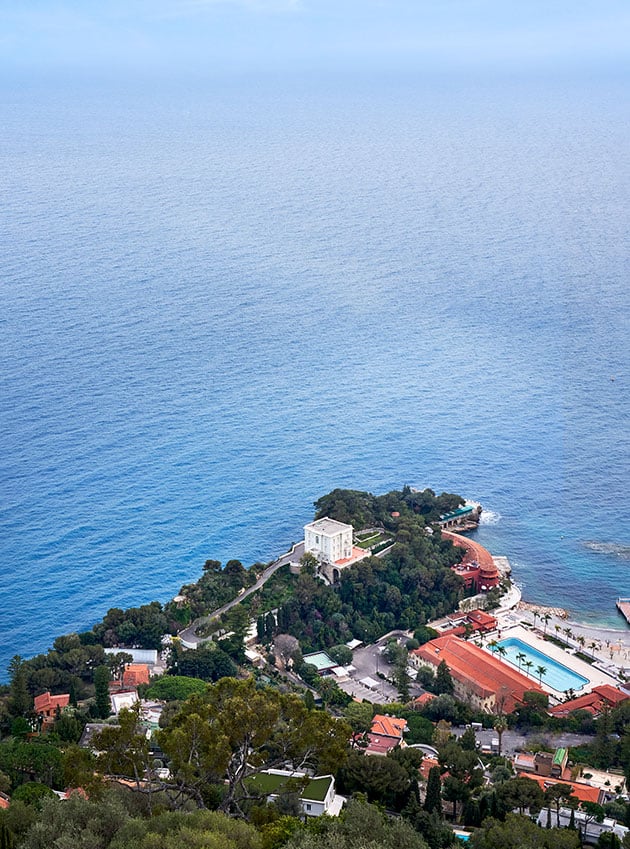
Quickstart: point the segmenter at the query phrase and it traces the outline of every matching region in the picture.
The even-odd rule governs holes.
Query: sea
[[[0,83],[0,593],[0,674],[15,653],[27,657],[46,650],[57,635],[90,628],[110,608],[167,600],[200,575],[205,559],[269,562],[300,538],[318,497],[337,487],[382,492],[409,486],[459,493],[484,505],[477,541],[509,560],[527,601],[566,607],[576,620],[626,629],[614,600],[630,593],[629,271],[628,252],[630,131],[626,79],[582,74],[500,78],[391,73],[147,80],[5,79]]]

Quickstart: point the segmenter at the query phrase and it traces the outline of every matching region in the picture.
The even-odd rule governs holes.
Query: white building
[[[326,814],[330,816],[337,816],[346,798],[336,795],[334,777],[330,775],[311,777],[298,797],[304,814],[311,817]],[[281,795],[289,779],[306,779],[305,773],[278,769],[268,769],[249,780],[250,788],[266,794],[268,802],[273,802]]]
[[[353,527],[330,518],[326,517],[308,524],[304,527],[305,535],[305,552],[309,552],[316,556],[320,562],[332,564],[340,560],[351,558],[353,554]]]
[[[605,832],[611,832],[616,835],[621,843],[629,833],[630,829],[611,818],[605,817],[602,822],[598,822],[585,812],[579,809],[574,812],[574,821],[576,829],[580,829],[582,833],[582,838],[585,843],[595,844],[599,839],[600,835]],[[537,823],[544,828],[549,817],[552,827],[566,828],[570,824],[571,812],[570,808],[560,808],[558,817],[555,807],[550,809],[542,808],[538,816]]]

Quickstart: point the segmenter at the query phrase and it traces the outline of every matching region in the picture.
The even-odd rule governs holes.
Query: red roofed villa
[[[604,710],[615,707],[630,698],[628,694],[608,684],[603,684],[593,688],[591,692],[570,700],[551,708],[548,712],[553,716],[562,718],[577,710],[586,710],[595,717],[599,716]]]
[[[51,724],[56,718],[57,709],[61,710],[69,705],[70,699],[70,694],[65,694],[53,696],[47,691],[34,698],[34,711],[38,716],[42,716],[45,724]]]
[[[498,586],[500,579],[499,573],[491,554],[478,543],[463,536],[447,531],[441,531],[442,537],[449,540],[455,545],[464,549],[464,555],[461,563],[451,567],[456,574],[463,579],[466,589],[472,589],[476,592],[486,591]]]
[[[365,754],[385,755],[403,742],[403,733],[407,728],[406,720],[395,717],[376,714],[373,718],[371,728],[367,735],[368,740],[368,744],[365,750]]]
[[[525,692],[533,691],[543,693],[543,689],[533,680],[474,644],[453,635],[446,635],[428,642],[419,648],[410,652],[410,661],[416,668],[424,663],[437,667],[443,660],[448,667],[453,681],[455,694],[458,698],[487,713],[511,713],[523,700]]]

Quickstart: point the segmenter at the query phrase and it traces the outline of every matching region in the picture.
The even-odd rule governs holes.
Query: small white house
[[[333,775],[311,777],[299,797],[303,812],[306,816],[337,815],[342,804],[334,804],[343,801],[343,797],[337,797],[335,793],[335,784]],[[304,773],[277,769],[269,769],[258,774],[250,780],[250,786],[266,794],[268,802],[272,802],[280,796],[287,782],[291,779],[307,778]]]
[[[353,553],[353,526],[325,517],[304,526],[305,536],[305,551],[314,554],[320,562],[332,564],[340,560],[351,558]]]

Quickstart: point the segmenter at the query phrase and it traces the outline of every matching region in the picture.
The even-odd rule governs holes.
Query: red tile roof
[[[523,699],[524,693],[528,691],[544,692],[536,682],[490,654],[474,644],[454,636],[448,635],[434,639],[411,653],[436,666],[444,659],[453,678],[480,698],[485,699],[493,696],[503,699],[502,709],[507,713],[512,712]]]
[[[123,678],[122,683],[123,687],[134,688],[141,684],[149,684],[150,676],[149,666],[146,664],[134,664],[132,663],[127,665],[123,674]]]
[[[406,726],[406,720],[395,717],[376,714],[373,718],[370,733],[375,735],[392,737],[401,740]]]
[[[420,764],[419,769],[420,776],[426,781],[428,780],[429,772],[431,768],[435,766],[439,766],[438,760],[427,755],[424,755]]]
[[[426,692],[415,698],[413,702],[414,706],[419,707],[423,706],[432,700],[436,697],[433,693]]]
[[[581,802],[591,802],[598,803],[600,796],[600,789],[592,786],[576,782],[562,780],[549,776],[540,776],[529,773],[518,773],[518,777],[525,777],[537,782],[543,791],[555,784],[560,783],[571,785],[573,795]]]
[[[62,708],[68,706],[70,701],[70,696],[67,694],[52,696],[48,690],[46,692],[35,697],[34,702],[34,710],[36,714],[43,714],[48,717],[52,716],[56,711],[57,707]]]
[[[550,709],[549,712],[552,716],[559,717],[565,717],[574,711],[581,710],[587,711],[594,716],[598,716],[604,710],[609,707],[615,707],[630,698],[627,694],[616,688],[609,685],[605,684],[594,687],[591,692],[578,697],[558,705]]]
[[[477,625],[477,630],[493,630],[497,625],[497,619],[493,616],[482,610],[473,610],[467,614],[467,617],[473,626]]]
[[[487,588],[497,586],[500,580],[497,568],[491,554],[480,544],[466,537],[447,531],[441,531],[442,536],[464,550],[463,561],[452,569],[462,577],[467,585],[474,583]]]
[[[619,689],[607,684],[599,685],[593,688],[593,692],[597,693],[609,703],[612,707],[616,707],[630,697],[628,694]]]
[[[403,736],[403,732],[406,727],[406,720],[395,717],[377,714],[373,718],[370,732],[366,735],[368,740],[368,744],[365,750],[366,754],[376,754],[383,755],[395,748],[402,740]]]
[[[388,736],[381,736],[370,733],[367,733],[368,744],[364,751],[367,754],[386,755],[390,751],[397,747],[399,743],[399,740]]]

